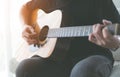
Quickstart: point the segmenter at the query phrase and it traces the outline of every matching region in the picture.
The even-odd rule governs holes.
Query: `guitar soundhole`
[[[46,41],[47,36],[49,28],[48,26],[44,26],[41,30],[39,34],[39,36],[40,44],[43,45]]]

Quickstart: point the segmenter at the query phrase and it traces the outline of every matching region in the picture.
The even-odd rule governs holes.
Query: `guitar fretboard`
[[[66,37],[78,37],[87,36],[91,33],[93,32],[92,27],[93,26],[90,25],[86,26],[82,26],[68,27],[63,27],[59,28],[49,29],[47,37],[49,38],[53,38]],[[107,26],[106,27],[111,34],[114,35],[120,35],[120,24],[116,24],[118,23],[114,24],[111,24]]]
[[[47,36],[48,38],[51,37],[49,38],[60,37],[74,37],[87,36],[92,32],[92,26],[76,26],[74,27],[63,27],[54,29],[50,29]]]

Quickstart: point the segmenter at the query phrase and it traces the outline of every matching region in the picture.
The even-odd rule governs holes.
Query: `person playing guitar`
[[[118,25],[112,28],[110,28],[113,32],[106,27],[115,23],[120,23],[120,16],[112,1],[113,0],[31,0],[24,5],[23,6],[21,12],[25,26],[25,27],[22,33],[22,37],[25,39],[28,44],[28,45],[32,45],[39,48],[37,52],[39,54],[35,54],[21,62],[20,63],[16,70],[16,77],[109,77],[113,66],[114,61],[113,56],[111,52],[111,50],[116,49],[120,47],[120,43],[119,39],[113,34],[120,33],[120,26]],[[89,31],[89,29],[85,30],[84,30],[86,26],[84,25],[91,25],[92,27],[92,32],[87,35],[89,36],[85,36],[77,37],[77,35],[81,33],[79,29],[78,28],[79,25],[81,29],[83,34]],[[44,10],[43,14],[40,15],[39,10]],[[69,32],[71,33],[67,35],[65,34],[64,36],[64,31]],[[60,36],[55,32],[59,32],[58,33],[62,32]],[[75,34],[73,38],[71,34],[74,34],[75,31]],[[54,29],[51,28],[56,28]],[[70,37],[67,36],[69,35]]]

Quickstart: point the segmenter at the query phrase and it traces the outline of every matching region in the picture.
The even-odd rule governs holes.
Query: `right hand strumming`
[[[27,27],[26,25],[22,33],[22,37],[23,37],[25,41],[26,39],[26,41],[29,45],[33,44],[37,44],[38,42],[38,34],[37,34],[32,26],[27,25]]]

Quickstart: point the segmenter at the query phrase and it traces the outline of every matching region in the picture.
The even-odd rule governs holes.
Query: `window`
[[[0,76],[5,77],[14,77],[14,73],[12,73],[16,70],[14,69],[13,69],[14,67],[15,69],[16,65],[14,61],[13,61],[15,56],[15,54],[19,48],[21,44],[22,39],[21,36],[22,24],[20,18],[20,9],[23,4],[27,1],[29,0],[2,0],[0,4],[0,11],[1,9],[0,16],[0,23],[1,21],[0,30],[0,62],[1,60],[0,65]],[[13,62],[11,62],[12,60]]]

